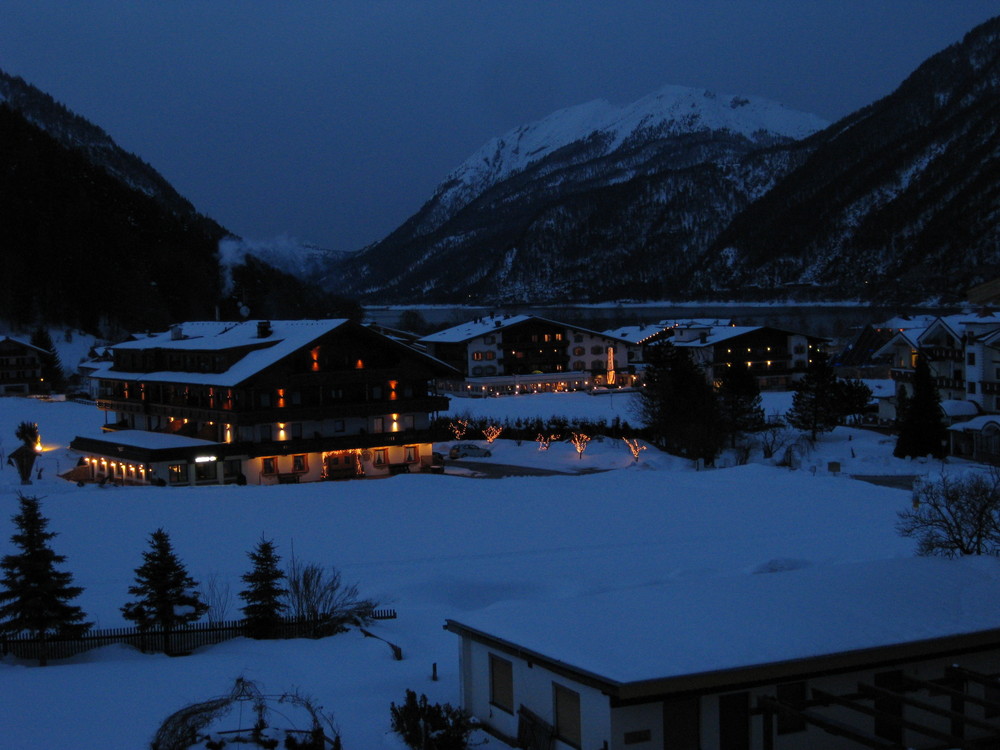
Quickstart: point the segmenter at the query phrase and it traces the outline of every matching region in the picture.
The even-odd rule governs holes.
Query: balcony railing
[[[213,421],[236,425],[248,425],[261,423],[294,422],[355,417],[375,416],[397,413],[427,413],[446,410],[450,401],[444,396],[424,396],[426,397],[358,402],[334,402],[321,405],[305,405],[236,410],[213,409],[120,399],[101,398],[97,402],[98,409],[129,414],[147,414],[203,421]]]

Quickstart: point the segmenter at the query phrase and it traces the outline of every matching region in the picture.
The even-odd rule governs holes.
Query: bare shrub
[[[764,459],[771,459],[796,436],[795,432],[788,429],[783,422],[777,421],[768,423],[765,428],[756,434],[756,443],[760,446]]]
[[[228,619],[229,612],[232,602],[230,587],[228,583],[221,579],[217,573],[213,573],[203,577],[200,592],[202,600],[208,605],[207,616],[209,622],[213,624],[221,623]]]
[[[975,474],[958,478],[943,476],[937,481],[918,485],[915,489],[912,509],[899,512],[896,527],[900,535],[917,539],[917,554],[956,557],[969,555],[1000,554],[1000,471],[993,469],[987,474]]]
[[[337,625],[354,624],[365,624],[371,621],[377,602],[361,597],[357,584],[345,584],[339,570],[332,566],[326,567],[313,563],[303,563],[292,557],[287,573],[287,592],[285,599],[291,614],[297,618],[331,622]]]

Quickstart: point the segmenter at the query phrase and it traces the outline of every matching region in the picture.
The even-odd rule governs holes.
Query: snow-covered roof
[[[701,319],[693,318],[688,319],[666,319],[659,321],[656,325],[662,328],[708,328],[720,326],[728,326],[732,325],[732,319],[713,319],[705,318]]]
[[[534,315],[521,314],[517,315],[494,315],[486,316],[433,333],[418,339],[418,343],[462,343],[481,336],[486,335],[529,320],[534,320],[597,336],[616,339],[620,338],[610,333],[602,332],[568,324]],[[626,339],[621,339],[627,343],[632,343]]]
[[[36,346],[28,342],[21,339],[5,335],[5,336],[0,337],[0,344],[7,342],[11,342],[21,346],[29,348],[41,353],[46,354],[51,353],[44,349]]]
[[[940,402],[940,407],[943,414],[950,418],[958,418],[968,416],[975,416],[979,414],[981,410],[975,402],[966,400],[950,399],[945,399]]]
[[[618,328],[604,330],[604,335],[622,340],[634,344],[638,344],[642,343],[651,337],[663,332],[664,328],[658,325],[635,325],[633,326],[623,326]]]
[[[201,385],[234,386],[346,323],[347,319],[269,321],[268,336],[261,337],[258,332],[259,321],[230,322],[200,321],[179,324],[180,338],[172,331],[150,334],[115,346],[115,350],[143,350],[155,348],[194,352],[226,350],[249,346],[261,347],[247,353],[227,370],[220,373],[200,373],[169,371],[145,372],[127,372],[112,370],[113,362],[101,363],[91,377],[121,379],[140,378],[149,382],[180,382]]]
[[[695,576],[573,598],[556,598],[539,607],[539,602],[499,605],[462,616],[457,625],[513,645],[597,678],[620,684],[742,668],[973,633],[1000,627],[1000,600],[994,594],[1000,582],[1000,567],[993,558],[940,559],[915,557],[790,569],[795,561],[778,561],[753,573],[713,577]]]
[[[993,425],[1000,429],[1000,416],[996,415],[980,415],[968,420],[957,423],[948,427],[948,429],[956,432],[975,431],[980,431],[989,425]]]
[[[169,433],[163,433],[138,430],[120,430],[118,431],[81,434],[78,438],[103,441],[109,443],[152,450],[183,448],[209,447],[217,445],[216,442]]]
[[[898,332],[894,335],[884,344],[871,355],[875,358],[893,354],[894,347],[900,344],[904,344],[912,349],[918,348],[918,339],[926,330],[926,328],[917,328]]]
[[[479,318],[430,334],[419,339],[420,343],[459,343],[500,330],[514,324],[523,322],[532,318],[531,315],[494,316],[490,315]]]
[[[899,331],[915,329],[915,328],[924,329],[930,325],[938,316],[930,315],[909,316],[903,315],[901,316],[895,316],[885,321],[874,324],[874,327],[878,329],[890,329]]]
[[[699,347],[712,345],[759,330],[763,327],[761,326],[722,326],[710,328],[704,340],[698,337],[685,341],[678,341],[675,336],[673,342],[676,346],[687,347]]]

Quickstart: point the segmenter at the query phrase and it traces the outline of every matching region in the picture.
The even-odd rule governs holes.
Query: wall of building
[[[610,743],[611,718],[608,697],[595,688],[575,683],[536,664],[531,664],[463,637],[460,660],[461,687],[465,709],[480,720],[508,737],[516,737],[518,719],[516,713],[518,706],[523,705],[550,724],[554,723],[553,683],[557,683],[580,693],[582,748],[601,748],[604,742]],[[513,663],[514,713],[509,713],[490,704],[490,684],[489,657],[492,653]],[[554,750],[572,750],[570,745],[557,741],[553,745]]]
[[[516,737],[518,721],[515,710],[523,704],[548,722],[553,723],[552,682],[558,683],[580,693],[583,748],[601,748],[606,741],[608,750],[661,750],[664,746],[664,704],[660,701],[614,708],[600,691],[468,638],[462,638],[459,649],[462,705],[481,721],[507,737]],[[929,659],[898,666],[860,670],[843,674],[819,676],[805,681],[807,696],[811,698],[813,687],[840,696],[856,693],[859,683],[876,684],[878,675],[901,668],[906,677],[929,681],[940,679],[948,666],[956,664],[988,675],[1000,671],[1000,651],[991,650],[950,658]],[[773,750],[842,750],[854,744],[808,723],[805,729],[779,733],[776,717],[773,726]],[[514,713],[510,713],[490,704],[490,653],[513,663]],[[720,701],[725,694],[707,694],[700,698],[700,750],[725,750],[720,741]],[[764,716],[754,714],[759,696],[776,697],[777,684],[769,684],[743,691],[750,714],[747,726],[748,745],[751,750],[764,750]],[[824,718],[870,734],[875,732],[875,718],[848,707],[831,705],[809,709]],[[943,733],[951,732],[951,718],[907,704],[903,709],[903,718]],[[903,730],[903,746],[920,749],[941,745],[941,741],[912,730]],[[950,696],[919,691],[910,693],[915,699],[946,709],[951,709]],[[966,701],[966,716],[984,720],[984,709]],[[982,687],[970,683],[967,694],[982,697],[986,694]],[[966,724],[966,736],[972,739],[982,736],[982,731]],[[871,708],[872,700],[860,701]],[[557,741],[556,748],[567,747]]]
[[[663,746],[663,703],[656,703],[612,709],[612,736],[609,750],[660,750]],[[987,652],[954,659],[933,659],[907,665],[902,668],[907,677],[931,681],[942,677],[946,668],[957,661],[966,668],[990,674],[1000,669],[1000,652]],[[856,745],[812,725],[801,731],[779,734],[775,718],[773,741],[773,750],[843,750]],[[815,688],[837,695],[847,695],[855,692],[859,683],[874,684],[877,675],[888,669],[858,671],[845,674],[821,677],[806,681],[808,692]],[[701,750],[726,750],[720,743],[720,694],[703,696],[700,700],[701,732]],[[810,709],[825,718],[871,733],[875,731],[874,718],[847,707],[830,706]],[[950,732],[950,719],[912,706],[903,708],[903,718],[945,733]],[[748,729],[750,750],[763,750],[763,716],[751,716]],[[914,748],[940,746],[940,741],[907,729],[903,735],[903,746]],[[756,708],[758,696],[775,696],[777,685],[767,685],[747,691],[750,710]],[[945,696],[930,697],[927,692],[911,693],[917,699],[944,709],[950,708],[950,699]],[[625,732],[649,730],[650,740],[643,742],[624,743]],[[966,704],[969,717],[984,719],[983,709]],[[970,687],[970,694],[983,696],[982,688]],[[970,726],[967,737],[982,736]],[[862,703],[872,707],[871,700]]]

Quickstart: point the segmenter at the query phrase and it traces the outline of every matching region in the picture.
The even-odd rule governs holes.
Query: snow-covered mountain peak
[[[814,115],[796,111],[765,99],[718,94],[707,90],[677,86],[665,87],[632,103],[621,106],[598,100],[560,110],[538,121],[521,126],[489,141],[449,175],[438,191],[438,197],[453,210],[463,205],[487,188],[505,179],[570,144],[594,137],[603,153],[612,153],[632,137],[646,133],[658,137],[714,130],[725,130],[753,139],[778,136],[800,139],[824,127],[829,123]]]

